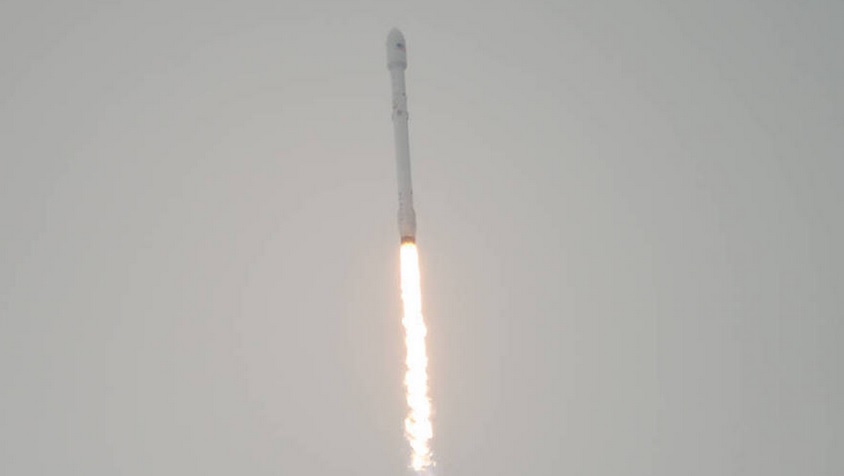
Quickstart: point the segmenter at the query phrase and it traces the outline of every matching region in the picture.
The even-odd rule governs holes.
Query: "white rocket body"
[[[387,40],[387,65],[391,75],[392,91],[392,117],[394,128],[399,205],[398,216],[398,222],[401,242],[415,242],[416,232],[416,220],[413,205],[409,144],[407,103],[404,72],[407,67],[406,47],[404,37],[398,29],[392,29],[389,34]]]

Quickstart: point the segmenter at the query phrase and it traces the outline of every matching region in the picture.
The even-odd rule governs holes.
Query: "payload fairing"
[[[395,140],[399,206],[398,215],[399,230],[402,243],[415,243],[416,231],[416,220],[413,202],[409,146],[408,121],[407,102],[404,71],[407,67],[406,45],[404,37],[400,31],[394,28],[390,32],[387,39],[387,65],[391,75],[392,91],[392,118],[394,126],[394,136]]]

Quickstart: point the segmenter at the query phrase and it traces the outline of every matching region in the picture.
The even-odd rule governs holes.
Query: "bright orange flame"
[[[425,340],[427,330],[422,316],[420,273],[417,246],[413,243],[403,243],[401,247],[401,293],[403,305],[403,316],[402,323],[406,331],[405,339],[407,351],[405,384],[407,391],[406,397],[409,409],[409,413],[405,420],[405,433],[412,450],[411,465],[415,471],[421,472],[432,465],[432,458],[429,442],[433,435],[431,419],[431,404],[428,394],[427,358]]]

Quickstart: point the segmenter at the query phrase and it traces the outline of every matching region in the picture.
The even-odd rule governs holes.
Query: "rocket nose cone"
[[[387,41],[388,45],[404,44],[404,37],[401,31],[396,28],[392,28],[388,34]]]
[[[398,67],[403,69],[407,67],[406,46],[404,36],[397,28],[393,28],[388,35],[386,44],[387,50],[387,56],[388,68],[393,68]]]

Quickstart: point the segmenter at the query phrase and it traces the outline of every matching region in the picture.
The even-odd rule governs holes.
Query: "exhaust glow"
[[[403,314],[402,323],[405,329],[405,339],[407,352],[405,384],[407,392],[406,397],[409,411],[405,421],[405,433],[412,450],[411,465],[414,470],[420,473],[433,464],[429,442],[433,435],[431,419],[431,404],[428,393],[427,358],[425,341],[427,330],[422,316],[420,273],[417,246],[413,243],[403,243],[401,247],[401,293],[403,305]]]

